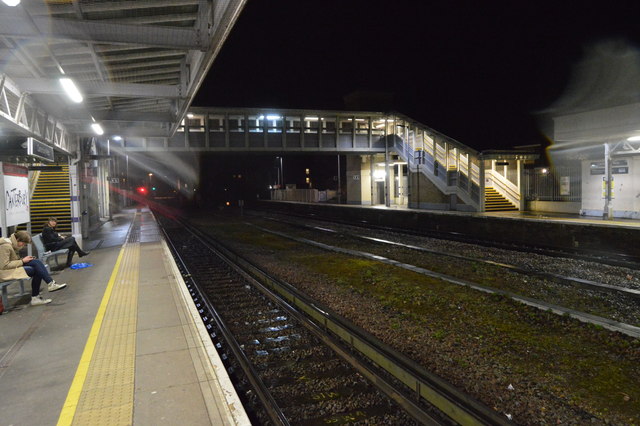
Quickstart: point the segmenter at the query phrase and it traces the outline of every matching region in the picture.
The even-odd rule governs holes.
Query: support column
[[[479,155],[478,159],[479,163],[479,211],[484,213],[485,209],[485,188],[486,184],[485,179],[485,162],[483,156]]]
[[[398,176],[397,174],[398,182],[398,194],[395,194],[398,196],[400,205],[404,205],[406,197],[405,196],[405,188],[403,182],[404,175],[403,172],[403,165],[398,165]]]
[[[374,201],[375,189],[375,185],[374,170],[375,172],[374,163],[374,156],[373,154],[369,156],[370,168],[370,181],[371,203],[372,207],[375,203]]]
[[[524,172],[524,170],[522,167],[522,160],[517,159],[519,160],[516,160],[517,168],[517,183],[519,199],[519,210],[524,212],[525,208],[525,202],[521,185],[522,181],[523,181],[522,176]]]
[[[611,163],[610,147],[609,143],[604,143],[605,156],[605,186],[605,203],[603,209],[603,219],[608,220],[613,220],[613,212],[611,196],[611,182],[612,178]]]
[[[389,154],[388,139],[387,137],[385,144],[385,200],[385,206],[389,208],[391,204],[390,195],[390,186],[389,181],[390,177],[389,170]]]
[[[80,246],[82,247],[82,233],[81,220],[82,216],[80,204],[80,192],[78,176],[78,169],[77,165],[71,165],[70,163],[69,167],[71,206],[71,232]]]

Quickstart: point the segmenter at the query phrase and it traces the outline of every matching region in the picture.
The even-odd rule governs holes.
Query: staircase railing
[[[428,179],[443,193],[449,195],[456,194],[471,210],[480,211],[480,176],[477,155],[470,149],[465,149],[464,145],[458,143],[453,149],[449,151],[439,143],[422,143],[425,141],[416,140],[415,134],[426,135],[426,128],[418,128],[419,132],[405,131],[405,135],[395,133],[387,136],[388,146],[396,152],[408,164],[408,168],[412,173],[420,172]]]
[[[29,178],[29,197],[30,201],[36,188],[36,185],[38,181],[40,174],[40,170],[36,170],[31,172],[31,176]]]
[[[485,185],[488,187],[492,187],[501,195],[513,204],[520,210],[520,192],[517,186],[499,173],[493,170],[489,169],[485,171]]]

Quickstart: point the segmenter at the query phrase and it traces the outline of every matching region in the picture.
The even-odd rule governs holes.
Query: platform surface
[[[152,215],[145,209],[132,209],[116,216],[93,233],[83,244],[92,254],[77,261],[93,265],[82,269],[67,269],[53,275],[55,281],[68,283],[68,287],[50,294],[43,290],[43,295],[54,300],[49,305],[32,307],[24,304],[30,296],[17,297],[18,287],[10,290],[12,310],[0,316],[0,425],[128,424],[151,425],[163,424],[214,425],[251,424],[199,319]]]

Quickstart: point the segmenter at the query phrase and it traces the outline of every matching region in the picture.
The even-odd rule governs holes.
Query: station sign
[[[29,191],[28,168],[8,163],[1,163],[0,170],[2,174],[0,181],[2,192],[0,217],[0,221],[3,231],[8,227],[30,222]]]
[[[47,162],[54,162],[55,160],[54,149],[50,146],[45,143],[30,137],[27,140],[27,154]]]
[[[612,174],[629,174],[629,168],[627,160],[613,160],[610,164]],[[597,162],[590,162],[590,175],[605,175],[605,161],[599,161]]]

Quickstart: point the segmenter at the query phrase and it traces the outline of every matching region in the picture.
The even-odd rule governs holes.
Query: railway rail
[[[460,232],[455,232],[417,229],[411,229],[411,235],[419,235],[425,237],[447,240],[479,245],[487,247],[504,249],[529,253],[533,253],[553,257],[558,257],[575,259],[640,270],[640,259],[636,256],[623,253],[615,253],[608,251],[601,251],[576,247],[572,248],[561,248],[550,246],[528,246],[520,244],[479,239]],[[347,220],[315,214],[304,214],[298,211],[280,211],[273,208],[267,211],[294,217],[303,218],[332,223],[390,232],[407,234],[409,230],[405,229],[380,225],[364,221]],[[258,215],[263,215],[265,211],[256,211]]]
[[[294,288],[270,276],[240,256],[191,226],[160,218],[160,223],[205,323],[216,345],[229,364],[231,375],[237,378],[238,387],[258,424],[412,424],[510,424],[506,417],[490,409],[429,372]]]
[[[415,245],[402,243],[386,239],[353,233],[343,230],[311,225],[275,217],[269,217],[268,219],[281,223],[301,228],[363,240],[381,244],[400,247],[447,258],[461,259],[461,260],[481,263],[506,269],[520,274],[548,279],[558,282],[595,290],[622,294],[631,298],[640,299],[640,290],[608,284],[581,278],[526,268],[511,264],[457,254]]]
[[[253,226],[262,231],[267,232],[305,244],[312,245],[327,250],[366,258],[389,264],[452,283],[472,288],[484,292],[501,294],[523,303],[545,311],[549,311],[562,315],[568,315],[581,321],[623,333],[636,338],[640,337],[640,327],[597,315],[570,307],[563,306],[543,300],[522,295],[520,291],[516,292],[503,289],[473,281],[473,277],[467,279],[438,272],[422,267],[413,263],[405,263],[401,256],[391,258],[381,255],[380,251],[371,251],[372,246],[365,246],[366,252],[358,247],[354,248],[344,241],[334,241],[342,235],[326,228],[316,228],[298,224],[294,225],[315,232],[329,233],[333,238],[311,239],[307,237],[262,227],[248,223],[248,225]],[[565,284],[569,282],[573,284],[577,284],[581,287],[595,288],[609,292],[616,292],[612,296],[622,300],[631,299],[627,303],[632,306],[636,306],[638,292],[633,290],[603,285],[599,283],[573,280],[569,277],[561,277],[549,276],[555,280]],[[526,276],[533,275],[547,275],[542,273],[519,270],[518,272]],[[593,305],[606,304],[608,302],[602,302],[589,298]],[[401,245],[402,247],[414,250],[418,247]],[[491,266],[505,267],[489,262]],[[469,259],[462,256],[451,256],[457,258]],[[565,293],[572,291],[565,287]],[[625,312],[617,314],[624,316]],[[525,278],[524,283],[529,286]]]

